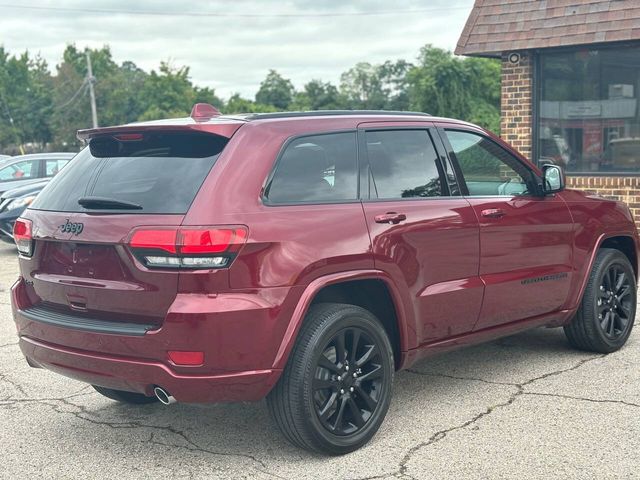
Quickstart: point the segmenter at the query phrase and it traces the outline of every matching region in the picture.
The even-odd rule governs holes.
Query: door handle
[[[375,215],[374,219],[376,223],[387,223],[396,224],[402,221],[406,220],[406,215],[401,213],[392,212],[388,212],[384,214]]]
[[[505,211],[501,209],[496,208],[494,209],[488,209],[482,210],[481,214],[483,217],[496,218],[500,218],[506,215]]]

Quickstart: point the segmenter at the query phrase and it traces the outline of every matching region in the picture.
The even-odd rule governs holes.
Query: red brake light
[[[236,228],[232,229],[180,229],[180,252],[184,254],[189,253],[197,254],[210,253],[219,253],[229,251],[236,251],[246,241],[246,231],[242,228]]]
[[[33,252],[32,222],[31,220],[19,218],[15,221],[13,231],[14,240],[18,250],[23,256],[31,256]]]
[[[177,253],[176,248],[177,229],[151,230],[142,229],[135,231],[130,241],[130,246],[134,248],[149,249],[157,249],[166,251],[170,253]]]
[[[158,268],[188,268],[192,269],[221,268],[228,267],[246,241],[248,232],[245,226],[235,227],[214,228],[144,228],[135,230],[130,239],[129,244],[136,255],[147,267]]]
[[[143,134],[139,133],[124,133],[122,134],[118,134],[114,135],[114,138],[119,141],[140,141],[144,139]]]
[[[176,365],[189,366],[198,366],[203,365],[204,361],[204,352],[200,351],[168,351],[168,356],[170,361]]]

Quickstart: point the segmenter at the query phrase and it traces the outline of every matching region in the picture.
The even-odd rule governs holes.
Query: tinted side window
[[[38,160],[27,160],[14,163],[4,168],[0,169],[0,181],[22,180],[23,179],[35,178],[37,175]]]
[[[289,143],[277,163],[275,171],[265,191],[265,197],[269,203],[294,203],[327,202],[357,199],[357,157],[355,132],[346,132],[309,136],[296,139]]]
[[[366,142],[369,167],[370,197],[384,199],[423,197],[435,197],[443,195],[439,169],[437,165],[438,157],[428,132],[424,130],[390,130],[386,131],[366,131]]]
[[[447,136],[463,175],[470,195],[475,196],[511,196],[529,194],[532,177],[530,171],[508,152],[492,141],[478,134],[462,131],[446,130]]]

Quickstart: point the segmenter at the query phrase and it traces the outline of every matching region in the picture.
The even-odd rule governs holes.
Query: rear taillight
[[[32,220],[19,218],[14,222],[13,233],[15,243],[20,254],[30,257],[33,253]]]
[[[135,230],[130,237],[129,245],[137,259],[150,268],[163,268],[214,269],[228,267],[246,241],[248,232],[245,226],[226,226],[224,227],[202,227],[162,228],[147,227]]]

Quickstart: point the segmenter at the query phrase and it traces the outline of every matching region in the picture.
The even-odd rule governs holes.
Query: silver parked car
[[[59,152],[61,153],[48,153],[24,155],[0,159],[0,194],[4,193],[5,191],[37,182],[43,179],[52,177],[69,161],[75,156],[75,153]]]

